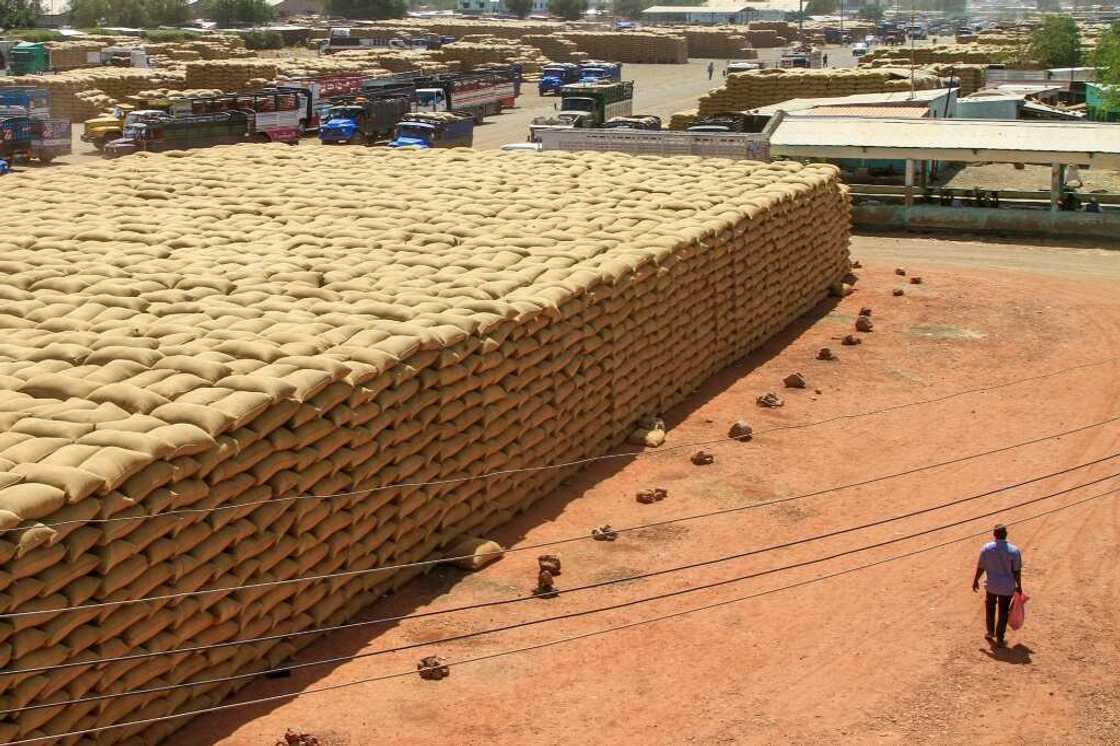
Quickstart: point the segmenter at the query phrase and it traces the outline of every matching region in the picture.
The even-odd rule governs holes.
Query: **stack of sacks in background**
[[[673,113],[670,118],[668,129],[673,130],[685,130],[694,124],[699,117],[699,110],[693,109],[685,111]]]
[[[687,55],[692,58],[711,58],[733,60],[757,59],[757,53],[750,46],[745,35],[738,31],[690,27],[673,30],[687,39]]]
[[[496,63],[521,63],[525,73],[533,72],[548,61],[535,46],[496,38],[474,37],[479,41],[458,41],[428,53],[431,59],[446,62],[459,62],[463,71],[469,71],[477,66]]]
[[[135,95],[126,98],[124,102],[137,106],[142,106],[146,101],[171,97],[206,97],[223,95],[223,91],[216,89],[186,89],[182,90],[174,89],[160,88],[142,91]]]
[[[849,199],[832,166],[592,153],[515,154],[464,150],[411,151],[246,146],[134,157],[60,170],[49,179],[0,179],[7,222],[0,239],[0,530],[0,614],[43,612],[0,625],[4,672],[82,663],[47,673],[0,675],[5,710],[78,698],[93,701],[0,715],[0,742],[154,718],[216,704],[255,677],[181,688],[176,685],[279,667],[315,637],[286,634],[342,623],[423,569],[364,571],[446,556],[467,536],[484,536],[551,491],[572,470],[535,470],[478,479],[455,479],[594,456],[620,447],[640,417],[666,412],[716,372],[757,348],[821,300],[848,270]],[[98,732],[97,744],[155,744],[187,720]],[[329,581],[284,581],[352,570]],[[207,651],[166,655],[195,645]]]
[[[944,45],[932,47],[901,48],[881,47],[871,51],[860,59],[860,66],[906,66],[910,64],[923,65],[937,63],[959,63],[987,65],[1001,63],[1007,60],[1010,49],[983,48],[976,45]]]
[[[216,60],[189,62],[185,64],[185,88],[213,88],[233,92],[250,89],[249,81],[255,79],[274,80],[278,72],[278,60]],[[293,60],[293,62],[303,62],[303,60]]]
[[[332,58],[342,61],[356,60],[371,63],[371,67],[376,66],[393,73],[412,71],[418,71],[432,74],[442,72],[447,72],[459,69],[459,63],[455,62],[451,63],[438,62],[431,59],[428,52],[386,49],[366,49],[364,50],[348,50],[332,54]]]
[[[95,41],[63,41],[61,42],[46,42],[44,45],[48,52],[50,68],[54,70],[68,70],[101,65],[99,59],[93,62],[89,62],[89,55],[100,51],[105,45]]]
[[[75,105],[72,116],[79,115],[84,111],[94,113],[84,119],[87,119],[110,110],[118,104],[119,100],[98,89],[91,89],[74,93]],[[77,118],[70,121],[79,121]]]
[[[742,32],[748,43],[753,48],[776,48],[786,46],[789,41],[786,37],[779,36],[776,31],[767,29],[750,29]]]
[[[958,96],[965,96],[985,88],[987,65],[949,64],[927,65],[924,70],[935,74],[946,80],[947,86],[951,80],[951,84],[959,87]]]
[[[867,69],[833,69],[797,70],[765,69],[729,75],[723,87],[710,92],[699,99],[699,113],[704,116],[725,111],[744,111],[797,98],[821,98],[845,96],[863,93],[902,91],[910,90],[910,77],[883,70]],[[939,78],[930,74],[916,74],[914,83],[916,89],[923,90],[939,86]]]
[[[379,63],[376,54],[364,57],[331,55],[326,57],[306,58],[277,58],[271,61],[275,63],[277,75],[294,78],[330,75],[363,75],[380,74],[386,72]]]
[[[526,35],[521,38],[521,42],[532,46],[539,50],[543,56],[553,62],[568,63],[579,63],[587,60],[591,57],[586,52],[582,52],[574,42],[556,35]]]
[[[407,20],[392,20],[373,22],[370,26],[401,31],[412,31],[418,34],[433,34],[451,36],[457,39],[467,35],[480,34],[511,40],[517,40],[527,34],[551,34],[563,30],[564,26],[557,23],[522,21],[512,21],[500,22],[490,21],[409,19]]]
[[[676,34],[633,32],[618,33],[608,32],[568,32],[562,36],[573,42],[593,59],[599,59],[627,63],[683,64],[688,62],[688,43],[684,37]]]
[[[183,88],[184,76],[178,71],[155,69],[100,67],[65,72],[48,75],[37,75],[3,78],[3,86],[30,86],[46,88],[50,95],[50,112],[52,117],[80,122],[99,114],[103,110],[87,100],[102,93],[119,101],[142,90],[156,87]]]
[[[156,43],[142,43],[143,48],[151,55],[159,55],[178,60],[205,60],[251,58],[256,56],[254,52],[245,48],[242,39],[237,36],[223,36],[208,37],[204,40],[196,40],[184,42]]]

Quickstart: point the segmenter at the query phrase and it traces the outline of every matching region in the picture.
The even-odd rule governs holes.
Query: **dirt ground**
[[[971,164],[951,173],[951,177],[940,185],[949,187],[970,189],[977,187],[988,189],[996,188],[1010,190],[1042,190],[1049,192],[1051,185],[1051,168],[1046,165],[1027,165],[1022,169],[1017,169],[1011,164],[992,164]],[[1083,183],[1079,191],[1089,193],[1096,191],[1113,193],[1120,192],[1120,171],[1103,169],[1085,169],[1079,171]]]
[[[168,742],[174,746],[258,746],[272,744],[289,728],[315,735],[327,746],[382,742],[510,745],[570,743],[651,744],[981,743],[1120,744],[1117,607],[1120,602],[1120,499],[1113,495],[1010,528],[1025,557],[1024,586],[1032,598],[1027,626],[1009,636],[1009,649],[994,650],[984,641],[980,597],[968,588],[981,538],[734,604],[559,645],[452,668],[450,678],[436,683],[409,676],[197,718]],[[856,236],[852,254],[864,264],[854,295],[822,305],[757,354],[724,372],[670,413],[667,446],[724,437],[731,422],[745,417],[757,430],[873,410],[1110,358],[1120,339],[1120,251]],[[716,463],[693,467],[687,449],[595,465],[493,537],[509,547],[587,534],[604,523],[623,527],[800,494],[1012,444],[1120,415],[1120,364],[1112,362],[987,392],[710,447]],[[856,488],[753,510],[622,534],[616,542],[579,541],[552,549],[563,561],[560,589],[760,548],[974,495],[1120,451],[1120,427],[1114,424],[1006,452]],[[796,547],[595,590],[335,634],[300,653],[299,661],[346,656],[631,600],[798,562],[944,525],[1120,472],[1120,459],[958,506]],[[856,555],[678,597],[453,643],[294,672],[290,678],[256,681],[238,697],[258,698],[410,670],[424,654],[460,659],[509,650],[771,590],[961,537],[1120,486],[1117,478],[1052,499]],[[474,575],[441,567],[366,612],[367,619],[526,595],[536,581],[536,551],[514,553]],[[839,345],[862,305],[872,307],[875,328],[857,348]],[[894,298],[897,265],[925,280]],[[634,501],[637,489],[666,487],[669,498],[650,506]],[[784,408],[763,411],[754,399],[769,390],[786,398]],[[783,390],[781,378],[796,370],[808,377],[807,390]],[[815,360],[820,346],[831,346],[839,361]]]

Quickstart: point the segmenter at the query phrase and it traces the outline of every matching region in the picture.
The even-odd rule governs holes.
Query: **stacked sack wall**
[[[177,88],[182,86],[184,78],[181,73],[167,70],[105,67],[70,71],[48,75],[36,75],[5,78],[2,86],[32,86],[46,88],[49,93],[50,108],[52,117],[80,122],[98,115],[102,110],[96,101],[100,95],[119,101],[147,89],[161,87]]]
[[[251,87],[248,82],[259,80],[272,80],[276,78],[279,70],[278,61],[253,59],[221,60],[187,62],[184,66],[185,76],[184,84],[186,88],[196,89],[211,88],[227,91],[241,91]],[[298,66],[302,68],[304,60],[298,60]]]
[[[545,470],[424,487],[380,488],[400,482],[425,482],[592,456],[620,445],[639,416],[666,411],[715,372],[753,350],[820,300],[848,269],[849,199],[832,166],[595,154],[523,154],[436,150],[418,153],[331,148],[295,153],[281,145],[136,156],[63,171],[49,180],[14,174],[0,183],[13,222],[0,239],[0,530],[0,613],[47,612],[0,623],[0,672],[289,633],[343,622],[419,569],[63,612],[57,609],[411,562],[442,555],[464,535],[486,534],[553,488],[566,472]],[[313,638],[309,636],[0,678],[6,709],[179,684],[278,666]],[[250,679],[29,711],[0,718],[0,741],[32,738],[182,712],[216,704]],[[185,720],[104,731],[96,743],[156,743]],[[89,523],[194,508],[205,509],[171,518]],[[336,495],[325,499],[281,500],[295,495]]]
[[[637,32],[616,33],[606,32],[568,32],[562,37],[571,41],[592,58],[627,63],[684,64],[688,62],[688,41],[682,36],[672,34]]]
[[[828,69],[795,71],[774,69],[729,74],[723,87],[712,91],[699,99],[699,115],[704,116],[725,111],[744,111],[796,98],[826,98],[878,92],[909,91],[911,83],[909,78],[902,78],[885,71],[871,69],[863,70]],[[915,87],[923,90],[935,87],[939,84],[935,75],[916,75]]]
[[[737,59],[757,59],[757,54],[752,48],[746,36],[741,32],[715,29],[697,28],[683,28],[675,32],[684,36],[687,42],[687,55],[694,58]]]
[[[536,48],[544,57],[553,62],[568,63],[578,63],[588,60],[590,56],[585,52],[580,51],[578,46],[573,42],[555,35],[530,35],[522,36],[521,41]]]

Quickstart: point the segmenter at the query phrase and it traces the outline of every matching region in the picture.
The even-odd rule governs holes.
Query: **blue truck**
[[[584,83],[609,82],[620,82],[622,78],[622,63],[614,63],[598,61],[588,61],[580,65],[580,75],[577,82]]]
[[[411,111],[412,103],[409,96],[384,98],[343,97],[333,100],[331,106],[322,112],[319,137],[322,143],[363,143],[368,145],[390,136],[398,122]]]
[[[394,148],[414,148],[419,149],[465,147],[471,147],[473,143],[474,117],[470,114],[462,114],[454,112],[418,112],[406,116],[397,125],[394,138],[388,145]]]
[[[538,92],[541,97],[550,94],[558,94],[561,88],[565,85],[579,81],[581,73],[580,66],[574,63],[554,63],[543,66],[541,70],[541,76],[538,82]]]

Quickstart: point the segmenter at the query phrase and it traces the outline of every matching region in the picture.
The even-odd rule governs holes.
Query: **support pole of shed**
[[[1051,211],[1057,212],[1060,206],[1064,167],[1060,164],[1056,163],[1052,163],[1051,172],[1051,184],[1050,207]]]
[[[905,184],[906,188],[905,195],[905,206],[908,208],[912,207],[913,202],[914,168],[914,161],[908,158],[905,163]]]

